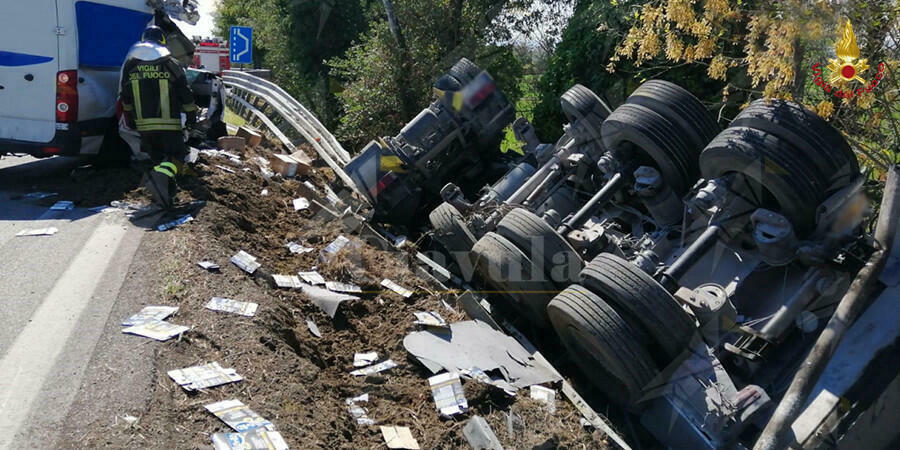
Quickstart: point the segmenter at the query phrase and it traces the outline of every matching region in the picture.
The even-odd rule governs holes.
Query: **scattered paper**
[[[274,431],[275,427],[272,423],[251,410],[239,400],[227,400],[205,405],[206,409],[232,428],[239,432],[244,432],[260,428],[263,428],[269,431]]]
[[[234,169],[225,166],[219,165],[215,165],[215,167],[232,174],[236,173]]]
[[[310,248],[294,242],[289,242],[286,246],[292,254],[302,254],[309,253],[315,250],[314,248]]]
[[[396,363],[389,359],[385,361],[375,365],[352,371],[350,374],[354,376],[364,376],[370,375],[388,370],[392,368],[397,367]]]
[[[215,271],[220,269],[219,265],[210,261],[203,261],[198,263],[199,266],[204,269],[210,271]]]
[[[293,202],[293,206],[295,210],[295,211],[299,211],[308,209],[310,206],[310,201],[304,197],[299,197],[301,198],[294,199]]]
[[[176,228],[176,227],[189,222],[193,221],[195,219],[190,215],[185,215],[175,220],[158,226],[157,230],[161,232]]]
[[[48,192],[33,192],[24,195],[23,198],[28,199],[43,199],[59,195],[58,193],[52,192],[54,193]]]
[[[438,410],[442,416],[451,416],[468,411],[468,404],[464,394],[459,374],[450,372],[434,376],[428,379],[434,401]]]
[[[334,292],[345,293],[362,293],[362,288],[359,286],[353,284],[337,282],[329,282],[331,281],[325,283],[327,289]]]
[[[320,252],[320,261],[326,261],[338,253],[349,245],[350,245],[354,248],[358,247],[358,243],[354,242],[342,235],[340,235]]]
[[[372,364],[378,360],[378,356],[377,352],[370,352],[366,353],[355,353],[354,358],[354,367],[362,367],[367,366]]]
[[[205,306],[206,308],[211,310],[235,314],[248,317],[254,316],[258,308],[258,304],[256,303],[239,301],[227,298],[217,297],[213,297]]]
[[[231,258],[231,262],[249,274],[253,274],[261,265],[261,264],[257,262],[257,258],[242,250],[235,255]]]
[[[381,426],[380,429],[386,444],[391,449],[396,449],[419,450],[420,448],[418,443],[412,434],[409,428],[407,427]]]
[[[318,327],[314,321],[310,319],[307,319],[306,322],[308,328],[313,335],[317,337],[322,337],[322,334]]]
[[[325,285],[326,283],[323,277],[317,272],[312,271],[310,272],[298,272],[298,275],[306,282],[313,285]]]
[[[188,391],[193,391],[235,382],[242,381],[244,378],[237,374],[234,368],[223,368],[216,362],[182,369],[172,370],[167,372],[170,377],[174,381]]]
[[[414,312],[414,316],[417,317],[413,324],[425,327],[445,328],[449,328],[449,326],[445,320],[441,317],[439,313],[433,311],[431,312]]]
[[[298,289],[302,287],[300,280],[297,276],[291,275],[272,275],[275,283],[279,288]]]
[[[162,321],[171,315],[178,311],[178,307],[164,306],[146,306],[139,311],[138,313],[133,315],[121,323],[122,326],[134,326],[143,324],[153,320]]]
[[[154,319],[141,324],[123,329],[122,332],[128,334],[133,334],[161,341],[165,341],[181,334],[189,330],[189,327],[177,325],[164,321]]]
[[[59,201],[50,207],[50,210],[61,211],[70,210],[74,209],[74,203],[71,201]]]
[[[263,189],[260,193],[261,196],[268,196],[269,194],[269,193],[268,189]]]
[[[304,294],[330,317],[334,318],[341,303],[350,300],[359,300],[359,297],[347,294],[338,293],[334,292],[308,284],[302,283],[301,288]]]
[[[503,390],[508,396],[512,397],[516,396],[518,389],[507,381],[500,375],[492,376],[480,369],[474,367],[472,368],[464,369],[459,372],[463,377],[487,384]],[[441,366],[438,366],[438,370],[440,370]],[[499,372],[499,370],[494,371]]]
[[[401,286],[389,279],[384,279],[381,283],[382,286],[387,288],[401,296],[405,298],[409,298],[413,295],[412,291]]]
[[[532,385],[530,388],[530,397],[546,404],[549,412],[551,413],[555,413],[555,391],[552,389],[537,385]]]
[[[216,433],[211,436],[214,448],[214,450],[288,450],[289,447],[279,432],[257,429],[242,433]]]
[[[50,236],[56,234],[58,231],[58,229],[54,227],[50,227],[46,228],[26,230],[23,230],[16,234],[17,237],[26,236]]]
[[[353,398],[346,399],[345,401],[348,406],[348,410],[351,415],[356,421],[358,425],[370,426],[375,424],[375,421],[369,418],[367,409],[357,404],[360,403],[367,403],[369,400],[369,394],[363,394]]]

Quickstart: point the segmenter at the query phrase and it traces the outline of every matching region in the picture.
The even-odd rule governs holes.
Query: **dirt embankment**
[[[206,404],[235,397],[275,424],[292,448],[385,448],[378,426],[358,426],[348,412],[345,399],[369,393],[369,416],[381,425],[409,426],[422,448],[469,448],[461,432],[467,418],[476,414],[485,417],[506,448],[605,448],[605,441],[582,428],[577,411],[558,395],[556,414],[550,414],[544,405],[528,398],[527,389],[510,399],[494,388],[472,381],[463,381],[471,412],[449,419],[440,419],[427,385],[429,371],[407,355],[401,340],[414,329],[413,311],[438,311],[449,321],[465,320],[465,316],[444,309],[433,287],[410,271],[399,256],[364,244],[316,267],[327,280],[356,283],[364,288],[363,299],[342,304],[337,318],[331,319],[299,291],[272,288],[262,279],[249,276],[228,261],[240,249],[256,256],[268,272],[289,275],[315,267],[320,250],[342,233],[338,223],[306,218],[291,207],[291,200],[299,196],[297,180],[263,179],[250,151],[241,154],[244,165],[236,165],[223,158],[203,157],[195,168],[197,178],[184,183],[181,200],[198,199],[208,202],[193,221],[167,233],[156,276],[163,280],[154,298],[144,299],[147,305],[177,305],[181,310],[169,321],[194,327],[180,339],[163,343],[145,342],[136,337],[135,344],[157,346],[155,388],[147,410],[124,412],[141,418],[134,426],[120,419],[94,423],[78,447],[155,448],[209,448],[211,433],[231,430],[202,407]],[[188,394],[168,378],[166,371],[214,361],[237,370],[245,381]],[[392,358],[399,366],[371,378],[351,376],[354,352],[377,351],[381,360]],[[260,304],[256,317],[248,318],[206,310],[203,305],[214,295]],[[386,277],[417,293],[408,300],[379,286]],[[317,250],[306,254],[293,254],[284,246],[289,240]],[[196,263],[207,259],[222,265],[221,273],[205,272]],[[328,179],[328,170],[320,167],[309,180],[319,186]],[[307,327],[307,320],[315,321],[323,336],[315,337]],[[233,174],[217,166],[232,167]]]

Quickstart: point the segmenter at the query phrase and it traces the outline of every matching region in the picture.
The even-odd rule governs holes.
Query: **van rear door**
[[[54,137],[56,129],[56,78],[59,71],[56,0],[4,1],[4,10],[0,17],[0,139],[7,139],[43,143],[50,142]]]

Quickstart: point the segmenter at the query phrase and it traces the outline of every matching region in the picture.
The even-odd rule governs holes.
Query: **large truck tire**
[[[581,284],[607,301],[621,315],[652,338],[648,349],[660,367],[664,367],[688,349],[696,330],[693,319],[681,308],[673,297],[658,283],[642,270],[628,261],[610,253],[602,253],[587,264],[581,274]]]
[[[482,69],[466,58],[462,58],[448,70],[448,74],[454,78],[464,87],[482,72]]]
[[[561,106],[564,114],[570,123],[579,119],[583,119],[588,117],[592,114],[596,115],[601,121],[606,119],[611,113],[611,109],[590,89],[580,84],[576,84],[564,93],[561,97]]]
[[[486,283],[511,302],[513,307],[529,322],[539,328],[545,328],[549,326],[546,309],[548,303],[559,290],[540,270],[531,259],[510,241],[496,233],[490,231],[476,243],[472,249],[475,271]]]
[[[451,204],[444,202],[429,213],[429,220],[432,226],[434,237],[450,255],[453,261],[461,268],[469,265],[469,253],[476,242],[475,238],[469,229],[461,213]]]
[[[644,106],[660,114],[672,123],[677,125],[682,133],[688,138],[697,155],[716,135],[719,131],[719,127],[711,113],[696,97],[686,90],[673,83],[661,80],[650,80],[638,87],[628,98],[625,102]]]
[[[581,285],[572,285],[554,298],[548,305],[548,314],[553,327],[572,358],[592,384],[606,395],[611,402],[621,405],[632,411],[639,410],[638,403],[643,396],[645,388],[658,373],[657,367],[636,336],[636,330],[625,320],[602,298]]]
[[[576,282],[583,266],[583,261],[579,255],[566,240],[543,220],[530,211],[520,208],[516,208],[509,212],[497,225],[496,233],[510,241],[526,254],[533,261],[542,265],[543,271],[556,286],[563,287]]]

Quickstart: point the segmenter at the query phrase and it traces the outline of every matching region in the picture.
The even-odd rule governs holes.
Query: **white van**
[[[196,22],[196,0],[15,0],[14,0],[0,0],[4,10],[0,18],[0,153],[27,153],[39,157],[58,155],[96,155],[105,147],[121,144],[117,134],[116,105],[120,70],[127,52],[132,45],[139,40],[143,31],[154,19],[181,47],[182,55],[173,48],[173,55],[190,57],[194,47],[167,15]]]

